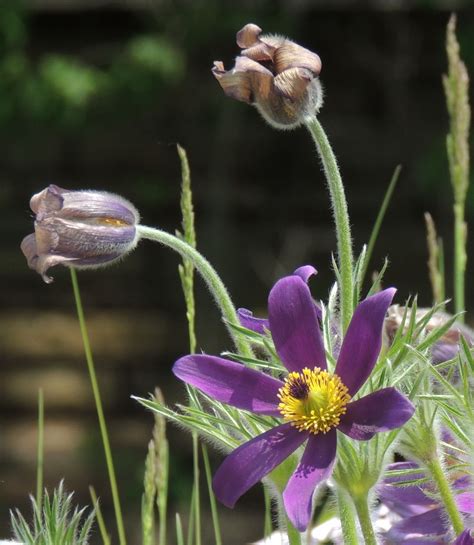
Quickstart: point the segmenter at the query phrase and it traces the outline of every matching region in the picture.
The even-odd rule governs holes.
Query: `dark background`
[[[326,99],[320,116],[338,157],[348,196],[356,252],[366,242],[389,180],[397,163],[404,168],[375,251],[371,269],[380,268],[387,254],[391,261],[384,282],[398,286],[398,303],[417,292],[423,305],[431,304],[423,214],[430,210],[445,241],[448,277],[447,296],[451,296],[452,208],[445,144],[448,122],[440,78],[446,67],[444,48],[445,28],[451,10],[458,11],[458,34],[467,68],[474,69],[474,13],[470,2],[430,1],[310,1],[300,0],[244,2],[142,0],[114,1],[74,0],[0,1],[0,275],[0,537],[10,536],[8,509],[17,506],[27,511],[27,495],[35,489],[36,392],[42,386],[46,399],[46,484],[51,488],[63,478],[82,504],[89,503],[87,485],[95,485],[108,518],[112,513],[100,441],[68,275],[64,269],[54,270],[55,282],[48,286],[27,266],[18,244],[33,229],[29,198],[50,183],[72,189],[99,189],[119,193],[136,204],[145,223],[174,231],[180,224],[179,201],[180,170],[175,143],[187,148],[192,172],[199,248],[221,274],[237,304],[265,314],[267,292],[275,279],[308,262],[320,269],[312,290],[324,299],[333,280],[330,257],[336,248],[325,184],[309,135],[305,131],[279,132],[268,127],[254,109],[226,98],[209,71],[213,60],[223,60],[229,69],[237,52],[235,33],[247,22],[257,23],[267,32],[284,34],[321,55]],[[184,399],[184,391],[169,371],[174,360],[187,351],[187,329],[177,267],[179,260],[167,250],[144,241],[123,263],[105,270],[81,273],[79,277],[112,439],[130,543],[138,543],[138,521],[143,463],[153,419],[130,398],[131,394],[145,396],[160,384],[169,403]],[[190,436],[170,428],[171,456],[170,517],[178,510],[186,517],[192,471]],[[261,494],[258,489],[241,500],[234,512],[221,508],[225,545],[239,545],[262,535]],[[230,345],[207,291],[197,282],[198,346],[212,354]],[[468,311],[474,298],[470,263],[466,279]],[[474,211],[472,191],[468,203],[470,220]],[[203,543],[212,543],[208,526]]]

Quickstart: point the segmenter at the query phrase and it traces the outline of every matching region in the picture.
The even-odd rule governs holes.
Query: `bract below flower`
[[[363,300],[356,309],[342,344],[334,374],[327,372],[326,356],[316,308],[306,281],[316,270],[303,266],[293,274],[278,281],[271,290],[268,301],[269,327],[277,353],[290,374],[283,381],[235,362],[218,357],[205,355],[189,355],[178,360],[172,368],[176,376],[219,401],[259,414],[283,418],[284,422],[240,446],[227,457],[216,473],[213,484],[217,498],[228,507],[233,507],[240,496],[258,482],[302,445],[306,443],[303,455],[283,494],[283,499],[288,516],[295,527],[302,532],[308,526],[312,512],[312,498],[315,488],[330,476],[336,458],[337,430],[356,440],[368,440],[378,433],[402,426],[413,414],[414,408],[409,400],[393,388],[385,388],[358,399],[353,399],[371,373],[380,352],[384,317],[395,293],[393,287]]]
[[[71,191],[52,185],[30,198],[30,206],[35,215],[35,233],[29,235],[22,240],[21,247],[30,268],[38,272],[46,283],[52,282],[52,278],[45,274],[50,267],[60,264],[77,268],[93,268],[108,264],[121,258],[136,246],[138,239],[136,227],[139,221],[139,214],[131,203],[119,196],[105,192],[93,191]]]
[[[256,106],[263,117],[276,128],[289,129],[301,125],[306,117],[315,115],[322,104],[322,91],[318,77],[321,70],[321,61],[318,55],[281,36],[271,35],[261,35],[262,31],[256,24],[247,24],[237,34],[237,44],[242,50],[232,70],[226,71],[221,61],[214,61],[213,73],[226,94],[230,97]]]

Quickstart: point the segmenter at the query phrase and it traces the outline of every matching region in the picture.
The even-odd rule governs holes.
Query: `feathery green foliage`
[[[33,521],[29,524],[19,510],[10,512],[12,527],[15,539],[25,545],[87,545],[90,532],[94,519],[94,511],[86,515],[87,508],[80,508],[73,505],[73,493],[68,494],[64,489],[64,485],[62,481],[51,497],[46,490],[43,499],[43,503],[41,507],[35,498],[31,497],[33,516]]]
[[[152,438],[148,446],[148,452],[145,463],[144,486],[144,492],[142,496],[142,545],[153,545],[155,541],[155,508],[158,509],[159,519],[159,545],[166,545],[167,525],[167,507],[169,464],[169,449],[166,437],[166,420],[156,412]],[[152,399],[163,404],[163,396],[160,389],[156,388]]]

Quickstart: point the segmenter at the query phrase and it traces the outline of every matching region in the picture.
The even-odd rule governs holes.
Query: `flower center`
[[[339,376],[330,374],[326,371],[322,371],[318,366],[313,369],[305,368],[300,372],[291,372],[287,377],[284,385],[280,388],[278,396],[280,400],[279,409],[285,420],[289,422],[300,431],[308,431],[313,434],[326,433],[331,429],[339,424],[341,415],[345,414],[347,404],[351,399],[347,388],[342,382]]]

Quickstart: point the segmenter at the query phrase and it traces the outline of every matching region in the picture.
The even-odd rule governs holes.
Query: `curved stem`
[[[110,444],[108,434],[97,378],[84,315],[76,273],[74,269],[70,268],[71,277],[82,339],[95,402],[106,460],[110,484],[120,545],[126,545],[126,539],[116,477]]]
[[[455,499],[448,480],[438,458],[434,458],[427,462],[427,467],[432,477],[436,484],[442,500],[445,509],[453,526],[456,535],[460,534],[464,529],[464,526],[462,518],[457,507]]]
[[[354,509],[351,501],[344,489],[339,486],[338,485],[336,494],[339,514],[343,536],[344,545],[358,545],[359,543],[356,526]]]
[[[335,156],[325,133],[317,118],[313,118],[306,123],[316,145],[317,150],[322,162],[330,194],[336,228],[338,252],[338,263],[340,275],[340,306],[343,331],[345,332],[349,324],[353,311],[353,257],[351,232],[347,204],[343,185]]]
[[[375,532],[373,527],[372,522],[370,515],[370,511],[368,505],[368,499],[367,495],[354,498],[354,502],[362,533],[366,545],[377,545],[377,541]]]
[[[146,239],[158,242],[172,249],[178,253],[183,257],[191,261],[206,283],[219,307],[223,317],[228,323],[235,324],[239,324],[237,313],[225,286],[215,270],[209,262],[196,250],[191,246],[179,238],[164,231],[155,228],[138,225],[137,230],[140,237]],[[243,356],[252,357],[253,353],[249,343],[239,336],[228,326],[228,330],[238,350]]]

